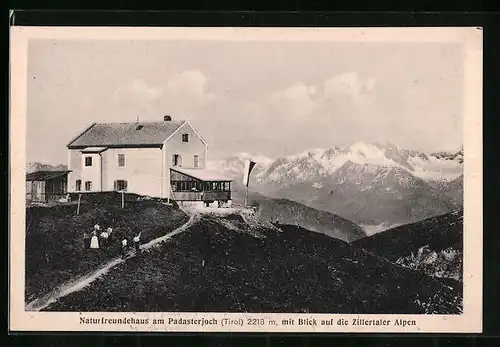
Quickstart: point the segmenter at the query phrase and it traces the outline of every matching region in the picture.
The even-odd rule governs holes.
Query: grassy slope
[[[429,245],[432,250],[439,251],[452,247],[462,250],[463,234],[463,212],[459,211],[426,219],[422,221],[397,227],[354,242],[353,244],[378,255],[393,261],[417,251],[421,247]]]
[[[447,214],[434,217],[415,223],[400,226],[354,242],[353,244],[369,252],[408,267],[417,269],[429,275],[443,278],[447,278],[462,281],[463,235],[463,211],[457,211]],[[462,285],[451,280],[446,282],[458,288]]]
[[[123,236],[132,238],[135,232],[133,228],[138,227],[142,232],[141,238],[144,243],[150,240],[176,228],[187,220],[186,214],[177,208],[152,201],[128,201],[125,205],[125,209],[121,209],[121,205],[112,199],[99,203],[86,202],[81,204],[81,213],[76,215],[76,205],[60,205],[52,207],[31,207],[26,209],[26,221],[27,225],[26,240],[26,285],[25,290],[26,300],[30,301],[48,292],[64,282],[78,276],[95,270],[98,265],[116,256],[120,251],[120,243]],[[114,231],[112,244],[108,251],[84,249],[83,236],[84,231],[91,232],[96,221],[104,228],[112,227]]]
[[[290,200],[262,197],[252,199],[251,203],[258,206],[257,214],[266,220],[274,222],[277,219],[279,223],[297,225],[309,230],[325,234],[338,239],[349,242],[365,237],[366,235],[362,228],[354,223],[339,216],[326,211],[318,210]]]
[[[83,290],[63,298],[47,309],[57,311],[152,311],[283,312],[364,313],[459,313],[461,296],[434,279],[415,271],[401,268],[339,240],[294,226],[280,226],[283,232],[263,228],[250,230],[238,214],[225,217],[206,217],[186,231],[178,235],[158,249],[153,250],[119,265],[104,277]]]

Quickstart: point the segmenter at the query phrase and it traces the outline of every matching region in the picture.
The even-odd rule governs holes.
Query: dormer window
[[[189,134],[182,134],[182,142],[186,142],[185,143],[189,142]]]

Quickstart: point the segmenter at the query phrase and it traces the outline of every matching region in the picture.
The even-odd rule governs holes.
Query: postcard
[[[331,28],[31,27],[13,26],[11,30],[10,83],[10,330],[15,331],[285,332],[477,333],[482,331],[482,29],[477,27]]]

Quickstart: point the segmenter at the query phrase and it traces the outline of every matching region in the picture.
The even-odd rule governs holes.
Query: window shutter
[[[114,190],[117,191],[118,189],[118,183],[115,179],[114,184]]]
[[[127,191],[127,183],[128,183],[125,179],[124,184],[124,191]]]

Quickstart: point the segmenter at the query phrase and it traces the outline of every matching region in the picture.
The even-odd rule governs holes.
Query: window
[[[194,155],[193,158],[193,164],[196,169],[199,165],[199,157],[198,155]]]
[[[185,143],[189,142],[189,134],[182,134],[182,142],[187,142]]]
[[[85,158],[85,166],[88,167],[92,166],[92,157],[88,156],[86,157]]]
[[[181,166],[182,164],[182,157],[178,154],[174,154],[172,157],[172,166]]]
[[[114,187],[116,191],[122,191],[126,192],[127,190],[127,181],[125,180],[118,180],[114,182]]]
[[[91,191],[92,189],[92,182],[90,181],[86,181],[85,184],[85,190],[87,191]]]
[[[80,180],[76,180],[76,191],[81,191],[82,181]]]
[[[125,154],[118,154],[118,166],[120,167],[124,167],[125,165]]]

